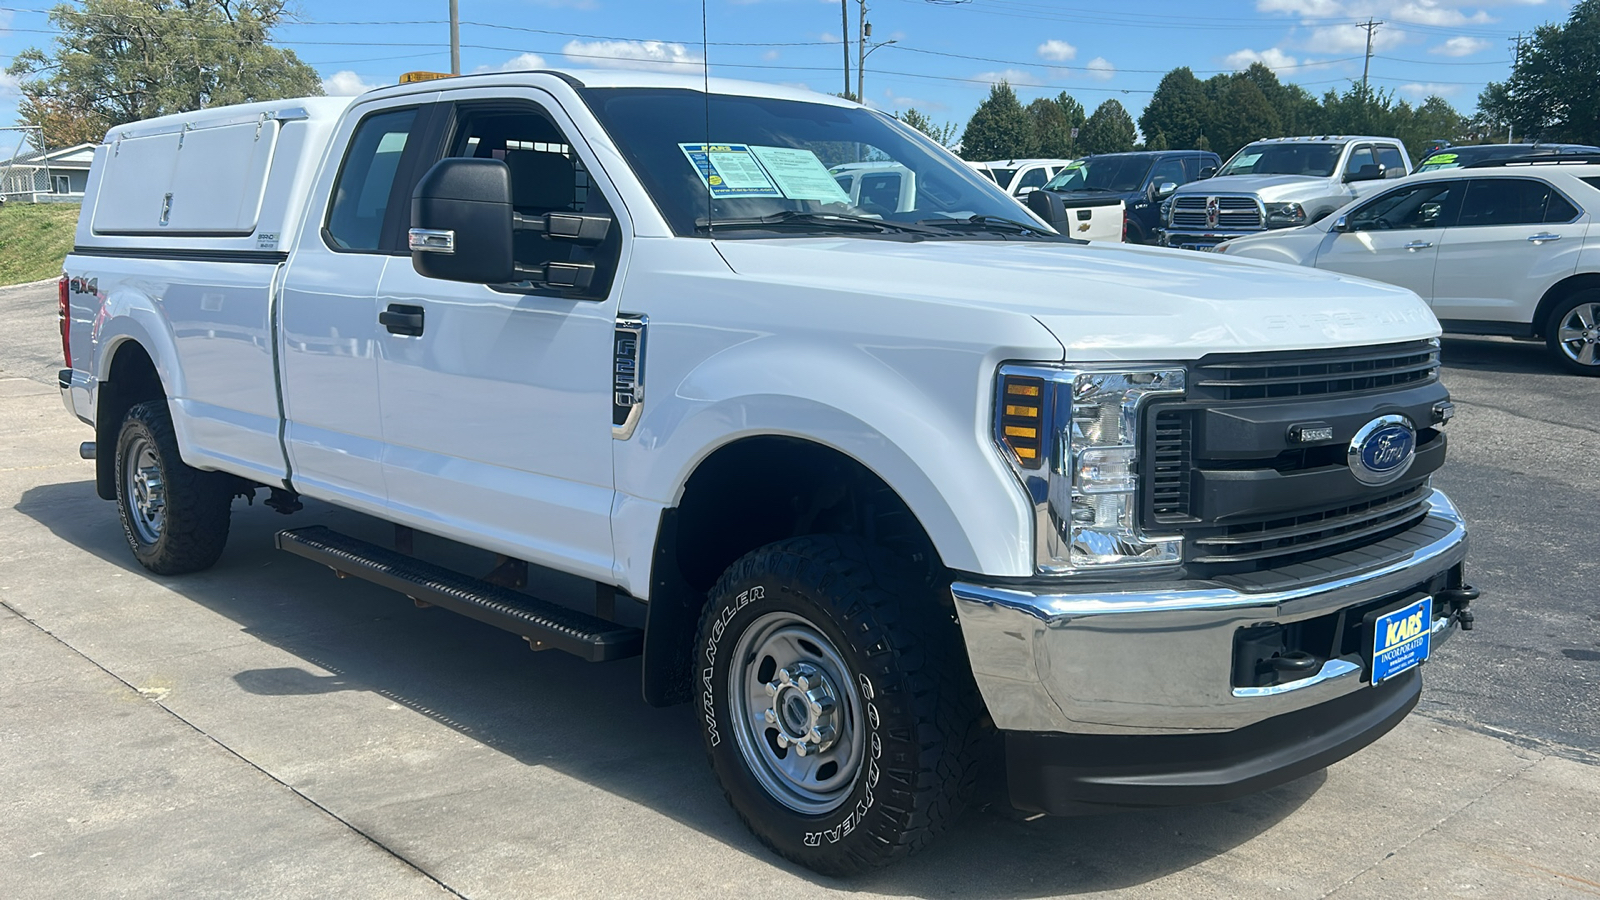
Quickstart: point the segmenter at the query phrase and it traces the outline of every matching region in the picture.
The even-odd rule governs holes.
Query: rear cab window
[[[358,125],[337,178],[323,232],[328,243],[338,251],[381,252],[386,217],[389,211],[395,180],[419,112],[415,107],[373,112]]]

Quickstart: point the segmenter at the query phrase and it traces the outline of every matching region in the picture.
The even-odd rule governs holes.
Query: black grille
[[[1153,514],[1156,521],[1165,523],[1185,520],[1189,518],[1191,473],[1193,451],[1191,418],[1185,413],[1170,410],[1158,412],[1154,421],[1149,488]]]
[[[1349,547],[1377,541],[1411,527],[1427,514],[1429,489],[1426,483],[1361,502],[1316,512],[1228,526],[1215,533],[1192,536],[1190,562],[1199,565],[1250,563],[1259,568],[1274,567],[1340,551]]]
[[[1190,397],[1217,400],[1244,400],[1339,395],[1412,386],[1437,380],[1439,363],[1437,342],[1425,341],[1324,351],[1234,355],[1210,355],[1198,361],[1190,381]]]

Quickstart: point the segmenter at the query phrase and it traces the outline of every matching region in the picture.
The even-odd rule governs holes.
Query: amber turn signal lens
[[[1020,465],[1027,468],[1038,468],[1042,463],[1043,451],[1042,428],[1043,421],[1044,383],[1041,379],[1016,376],[1004,376],[1003,381],[1000,429],[1003,443],[1012,453]]]

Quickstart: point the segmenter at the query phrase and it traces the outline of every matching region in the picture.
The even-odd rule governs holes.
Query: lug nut
[[[779,688],[776,683],[769,682],[764,686],[769,697],[774,697],[777,695]]]
[[[776,724],[778,719],[775,709],[769,708],[765,712],[764,717],[767,723],[772,724]]]
[[[796,754],[801,757],[805,757],[807,753],[807,746],[804,742],[799,742],[794,745],[794,747]]]
[[[778,682],[784,685],[788,685],[792,683],[792,676],[788,669],[780,669],[777,674]]]

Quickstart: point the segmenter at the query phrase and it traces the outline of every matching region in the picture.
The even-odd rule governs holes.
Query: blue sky
[[[1091,110],[1108,97],[1120,100],[1136,118],[1164,71],[1186,64],[1202,78],[1261,60],[1318,95],[1360,78],[1367,31],[1353,23],[1377,19],[1371,75],[1375,85],[1414,102],[1436,92],[1469,114],[1484,83],[1508,75],[1514,35],[1567,17],[1572,0],[1219,0],[1210,4],[1161,0],[870,0],[873,43],[894,40],[867,59],[867,102],[889,111],[913,107],[962,126],[993,81],[1004,76],[1024,100],[1065,90]],[[464,72],[535,67],[578,68],[608,66],[694,72],[709,57],[712,75],[795,84],[833,93],[843,89],[840,0],[704,0],[710,46],[701,47],[702,0],[460,0]],[[321,72],[328,93],[351,93],[394,82],[408,69],[449,70],[447,0],[389,0],[382,2],[302,2],[299,22],[280,27],[275,38]],[[0,64],[28,46],[49,47],[48,3],[0,6]],[[15,119],[15,82],[0,78],[0,123]],[[858,0],[849,0],[853,88]]]

